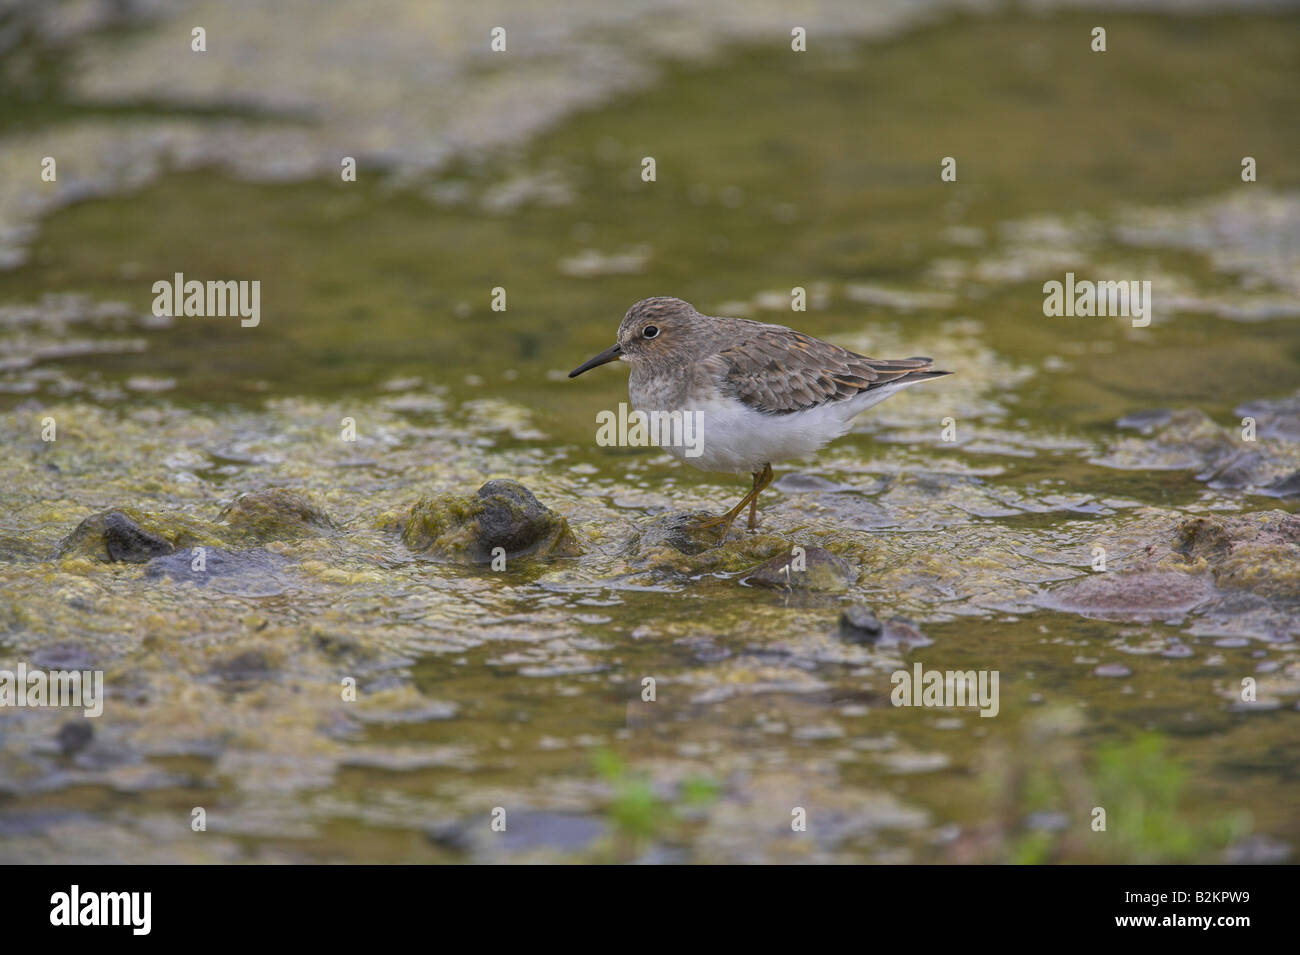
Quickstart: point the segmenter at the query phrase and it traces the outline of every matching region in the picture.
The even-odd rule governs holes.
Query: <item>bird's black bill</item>
[[[593,368],[617,359],[621,354],[621,345],[616,344],[590,359],[569,373],[568,377],[573,378]]]

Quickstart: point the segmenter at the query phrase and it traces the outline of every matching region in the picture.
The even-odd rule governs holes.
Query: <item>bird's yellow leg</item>
[[[753,476],[753,487],[733,509],[720,516],[703,520],[693,525],[697,529],[704,529],[724,525],[723,538],[725,538],[736,518],[757,495],[760,490],[759,481],[762,472],[755,472]]]
[[[761,472],[754,473],[754,488],[751,494],[749,504],[749,515],[748,528],[753,531],[756,527],[756,506],[758,498],[762,491],[768,487],[773,479],[773,473],[770,463],[766,463]]]

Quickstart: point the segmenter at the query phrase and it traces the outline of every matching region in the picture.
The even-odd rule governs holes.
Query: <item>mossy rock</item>
[[[1210,568],[1219,587],[1234,590],[1244,590],[1267,597],[1287,601],[1300,601],[1300,516],[1277,511],[1237,516],[1229,520],[1226,531],[1231,538],[1231,545],[1215,556],[1209,558]]]
[[[1225,552],[1231,547],[1231,538],[1227,527],[1222,521],[1205,517],[1196,517],[1181,522],[1177,528],[1174,546],[1174,551],[1190,559],[1204,558]]]
[[[844,592],[857,581],[858,573],[852,564],[822,547],[787,548],[784,552],[756,567],[746,576],[745,581],[750,584],[781,590],[829,593]]]
[[[687,577],[708,573],[737,573],[789,548],[784,538],[769,534],[752,534],[733,528],[727,538],[722,540],[722,527],[699,527],[700,522],[711,516],[703,513],[679,513],[661,514],[641,530],[629,547],[629,555],[636,566],[653,571]]]
[[[515,481],[495,480],[486,483],[473,495],[445,495],[422,499],[412,508],[402,533],[402,540],[411,550],[438,559],[476,564],[491,563],[496,548],[501,548],[507,560],[525,556],[546,557],[577,557],[582,551],[565,518],[541,504],[527,488]]]
[[[233,530],[261,542],[297,538],[334,530],[336,525],[326,513],[298,492],[283,488],[271,488],[242,495],[221,511],[220,518]]]
[[[87,517],[63,539],[56,552],[59,558],[82,557],[105,562],[144,563],[154,558],[170,554],[178,548],[219,544],[222,539],[203,523],[181,515],[162,515],[146,514],[131,508],[110,508]]]

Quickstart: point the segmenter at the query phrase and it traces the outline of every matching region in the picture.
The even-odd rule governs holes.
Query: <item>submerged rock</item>
[[[1113,571],[1077,578],[1053,589],[1043,599],[1043,606],[1053,609],[1107,618],[1138,619],[1166,618],[1180,616],[1206,602],[1212,594],[1214,588],[1202,577],[1167,571],[1147,571],[1123,572]]]
[[[721,527],[699,527],[700,523],[711,516],[703,513],[670,513],[658,517],[642,530],[637,542],[638,553],[648,553],[660,548],[669,548],[687,556],[696,556],[722,543],[719,539]]]
[[[1245,440],[1239,427],[1222,428],[1200,409],[1142,411],[1118,420],[1118,427],[1137,430],[1140,435],[1117,438],[1106,453],[1092,463],[1119,469],[1166,470],[1195,469],[1197,478],[1217,490],[1240,490],[1272,497],[1288,497],[1300,494],[1300,446],[1289,442],[1292,426],[1286,415],[1294,398],[1276,402],[1261,402],[1242,406],[1242,412],[1252,409],[1260,415],[1256,434],[1289,439],[1267,445]]]
[[[880,638],[882,631],[882,625],[873,611],[865,605],[857,605],[842,612],[839,622],[839,633],[841,637],[852,642],[874,642]]]
[[[1198,617],[1191,632],[1205,635],[1258,637],[1280,640],[1300,631],[1300,516],[1276,510],[1241,514],[1220,514],[1183,519],[1141,548],[1137,565],[1131,569],[1093,574],[1065,582],[1039,598],[1039,606],[1108,619],[1168,619],[1192,612]]]
[[[501,548],[507,559],[525,556],[552,557],[578,556],[581,549],[565,518],[541,504],[525,486],[511,480],[494,480],[483,484],[473,496],[449,495],[422,499],[412,508],[402,533],[402,540],[410,549],[435,558],[479,564],[490,563],[497,548]]]
[[[633,562],[638,568],[685,578],[697,577],[703,574],[740,573],[760,561],[788,550],[788,542],[783,538],[770,534],[731,531],[726,540],[722,540],[720,527],[699,527],[699,522],[713,516],[702,512],[675,512],[659,515],[641,528],[627,549]]]
[[[838,636],[847,642],[871,645],[882,648],[892,648],[903,647],[909,649],[931,645],[933,641],[924,635],[915,624],[900,617],[894,617],[883,623],[867,605],[856,605],[845,610],[841,615],[838,627]]]
[[[90,722],[86,720],[76,720],[62,724],[56,735],[56,740],[60,753],[65,756],[74,756],[89,745],[93,741],[94,729]]]
[[[220,519],[233,529],[261,541],[281,540],[306,536],[334,529],[336,525],[324,511],[313,504],[300,493],[284,488],[271,488],[242,495],[221,511]]]
[[[1241,590],[1273,600],[1300,602],[1300,516],[1278,511],[1268,511],[1218,518],[1197,518],[1182,522],[1177,528],[1175,551],[1198,566],[1204,565],[1210,570],[1218,587],[1225,590]]]
[[[754,568],[745,578],[745,582],[773,589],[826,592],[842,592],[857,581],[858,573],[848,561],[821,547],[811,547],[805,549],[797,548],[777,556]]]
[[[1238,416],[1255,418],[1257,438],[1278,438],[1288,441],[1300,443],[1300,392],[1295,395],[1275,400],[1260,400],[1243,404],[1235,410]]]
[[[287,590],[288,580],[282,571],[290,562],[289,558],[264,550],[229,551],[218,548],[204,548],[200,554],[197,550],[180,551],[151,561],[145,569],[145,578],[154,579],[168,578],[176,582],[189,582],[201,586],[212,585],[214,589],[223,593],[244,596],[274,596]]]
[[[1260,488],[1259,493],[1269,496],[1282,498],[1287,497],[1300,496],[1300,469],[1294,472]]]
[[[153,558],[171,553],[176,548],[174,543],[141,527],[139,521],[144,520],[137,513],[110,509],[86,518],[60,543],[57,553],[59,557],[89,557],[100,561],[143,563]]]

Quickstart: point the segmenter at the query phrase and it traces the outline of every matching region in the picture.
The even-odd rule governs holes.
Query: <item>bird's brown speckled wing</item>
[[[933,371],[931,358],[919,357],[895,360],[871,359],[832,344],[783,327],[763,325],[742,340],[730,345],[712,357],[722,365],[723,390],[757,411],[769,414],[786,414],[850,398],[862,392],[907,379],[912,381],[941,376],[948,373]]]

